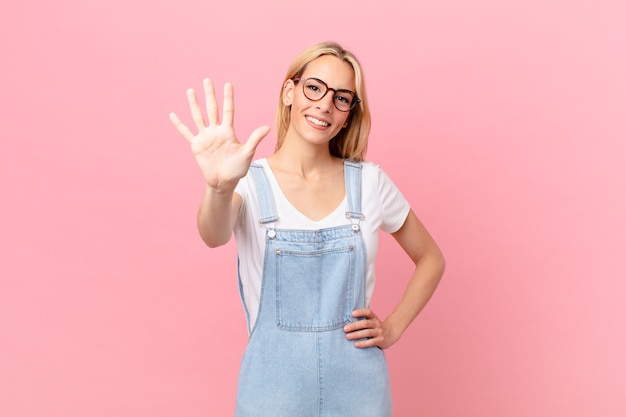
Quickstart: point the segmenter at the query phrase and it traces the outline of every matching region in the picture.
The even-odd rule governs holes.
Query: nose
[[[334,91],[330,89],[329,89],[322,99],[321,99],[315,103],[317,103],[317,108],[325,112],[330,112],[334,107]]]

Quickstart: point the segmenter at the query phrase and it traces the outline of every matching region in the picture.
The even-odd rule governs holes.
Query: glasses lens
[[[327,86],[319,80],[315,79],[307,79],[304,84],[303,89],[304,87],[304,93],[307,98],[315,101],[320,100],[325,94],[327,90]]]
[[[353,107],[354,97],[351,92],[346,91],[342,91],[340,90],[335,93],[334,102],[338,110],[345,111],[349,111]]]
[[[315,101],[321,100],[326,94],[329,88],[322,81],[314,78],[305,79],[303,86],[304,95],[310,100]],[[349,111],[353,108],[357,101],[353,93],[348,90],[342,90],[334,91],[334,104],[337,109],[341,111]]]

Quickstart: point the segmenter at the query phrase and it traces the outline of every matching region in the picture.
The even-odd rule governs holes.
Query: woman
[[[383,350],[393,345],[429,300],[443,274],[444,262],[441,252],[398,189],[378,166],[364,160],[370,126],[370,116],[361,67],[354,55],[333,42],[316,44],[301,53],[292,64],[281,87],[277,120],[277,145],[273,156],[253,162],[254,150],[269,131],[267,125],[256,129],[242,145],[233,131],[233,87],[227,83],[224,88],[223,118],[220,122],[212,81],[204,80],[208,124],[204,119],[193,90],[187,92],[190,110],[199,133],[195,134],[173,113],[169,116],[179,132],[188,140],[207,184],[198,214],[198,226],[201,237],[210,248],[226,244],[234,232],[238,249],[240,292],[248,322],[249,340],[240,370],[236,416],[300,417],[305,416],[392,416],[388,373]],[[378,228],[391,234],[416,265],[399,305],[382,321],[369,307],[374,285],[374,268]]]

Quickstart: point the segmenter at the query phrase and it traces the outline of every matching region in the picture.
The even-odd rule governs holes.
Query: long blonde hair
[[[329,143],[330,153],[335,156],[356,161],[363,161],[366,154],[371,123],[371,117],[368,105],[363,74],[360,63],[353,54],[334,42],[322,42],[309,47],[298,55],[291,64],[284,79],[279,97],[276,123],[277,127],[277,136],[276,151],[280,148],[283,142],[291,121],[291,107],[284,104],[282,98],[282,87],[287,80],[301,77],[310,62],[324,55],[332,55],[350,64],[354,71],[355,79],[356,95],[361,101],[351,112],[348,121],[348,125],[339,132]]]

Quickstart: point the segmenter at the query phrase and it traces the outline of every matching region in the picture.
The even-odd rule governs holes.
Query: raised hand
[[[213,85],[210,79],[204,79],[203,84],[208,122],[206,123],[193,88],[186,91],[191,115],[198,131],[195,135],[180,119],[174,112],[169,115],[171,121],[178,131],[190,144],[191,149],[209,187],[219,191],[234,189],[239,179],[246,175],[258,144],[269,132],[269,126],[261,126],[252,132],[245,144],[239,142],[235,134],[233,126],[234,114],[234,95],[232,85],[227,82],[224,86],[223,118],[220,123],[218,106]]]

